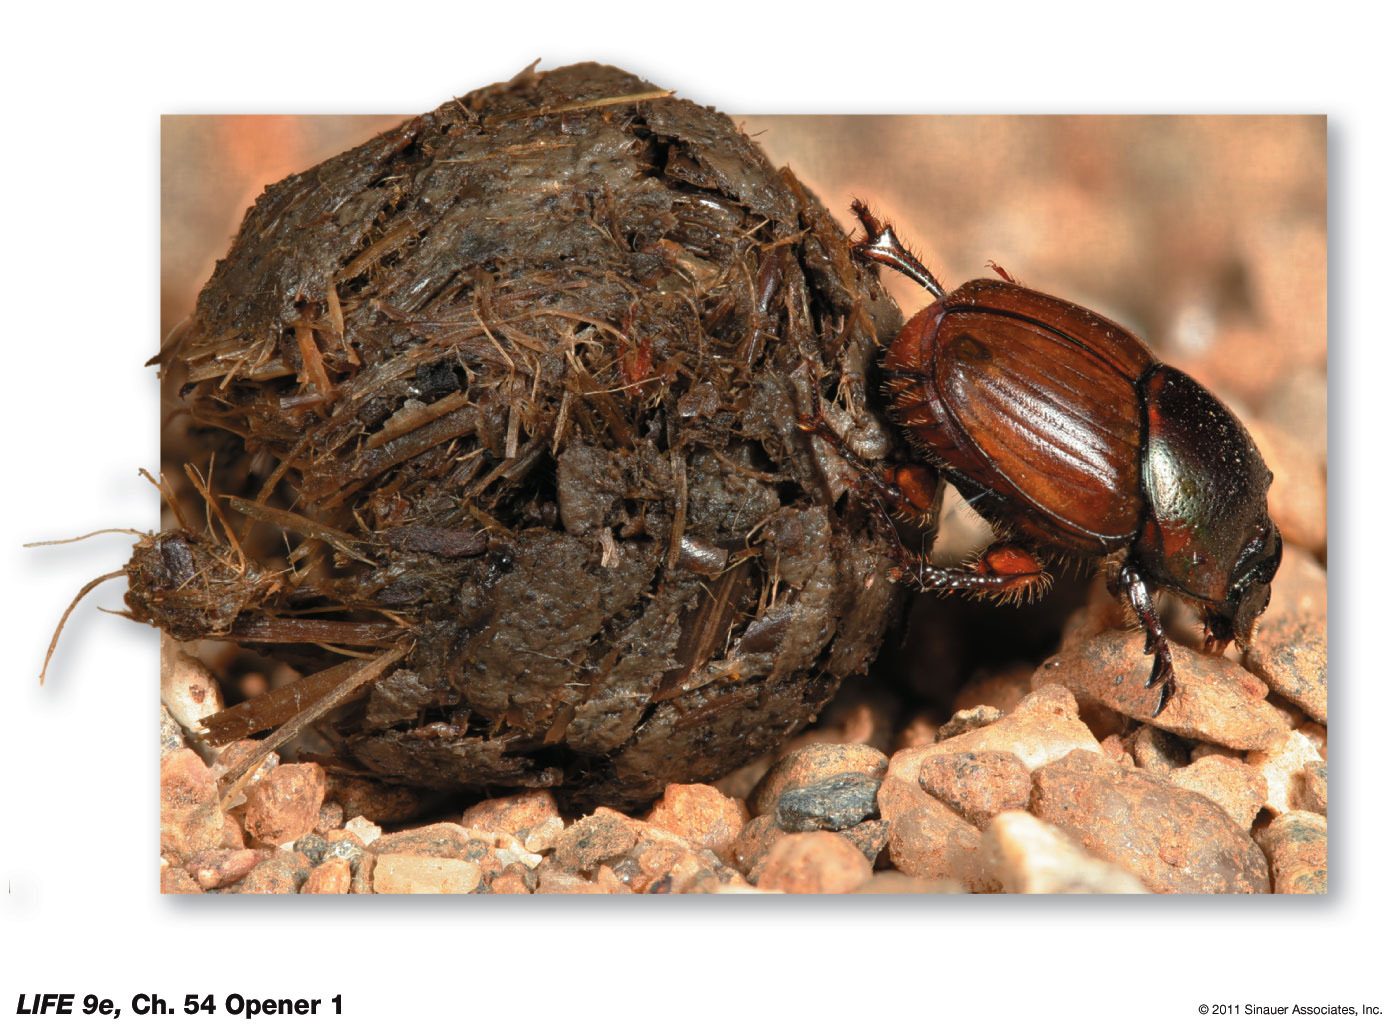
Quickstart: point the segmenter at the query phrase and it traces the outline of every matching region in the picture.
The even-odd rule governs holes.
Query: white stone
[[[1061,830],[1024,811],[1007,811],[994,817],[982,835],[980,856],[989,874],[1000,881],[1006,893],[1150,893],[1136,876],[1117,866],[1093,857],[1076,844]]]
[[[1303,771],[1305,764],[1322,760],[1314,741],[1300,731],[1293,730],[1282,743],[1266,751],[1248,753],[1245,758],[1248,764],[1256,766],[1263,774],[1269,790],[1263,806],[1279,816],[1293,810],[1306,809]]]
[[[382,835],[382,829],[362,816],[356,816],[344,824],[343,828],[356,836],[361,842],[363,846],[368,847]]]
[[[376,893],[421,894],[472,893],[482,880],[482,870],[476,863],[457,859],[395,854],[382,854],[376,858],[373,871],[373,886]]]
[[[188,734],[195,738],[194,748],[208,761],[217,749],[200,740],[199,736],[203,731],[200,720],[225,709],[219,684],[204,665],[181,649],[179,643],[162,634],[161,645],[161,701],[170,714]]]

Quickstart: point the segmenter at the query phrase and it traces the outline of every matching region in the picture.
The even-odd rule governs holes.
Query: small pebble
[[[342,828],[345,820],[344,810],[336,801],[323,801],[314,829],[316,833],[323,835],[330,830]]]
[[[374,892],[373,885],[373,871],[377,856],[366,851],[360,859],[358,864],[352,864],[352,878],[349,893],[354,894],[370,894]]]
[[[1246,757],[1247,762],[1262,773],[1267,787],[1264,807],[1278,816],[1303,807],[1304,771],[1309,763],[1321,761],[1317,748],[1304,733],[1296,730],[1287,734],[1279,744],[1267,751],[1250,751]]]
[[[789,893],[850,893],[872,878],[871,864],[857,847],[839,834],[824,831],[785,835],[774,844],[755,884],[759,889],[778,890]]]
[[[312,869],[300,891],[304,894],[348,894],[352,879],[352,870],[349,862],[342,858],[332,857],[324,860]]]
[[[492,857],[504,868],[514,864],[520,864],[529,870],[539,866],[543,860],[544,855],[527,850],[518,838],[511,834],[501,834],[481,833],[471,829],[473,834],[493,844]]]
[[[1153,715],[1160,691],[1146,687],[1153,659],[1144,653],[1141,630],[1125,630],[1103,634],[1075,649],[1059,652],[1038,669],[1035,678],[1037,689],[1058,682],[1077,695],[1103,704],[1139,721],[1150,719],[1156,727],[1177,735],[1207,741],[1237,750],[1262,750],[1279,741],[1288,729],[1279,714],[1265,699],[1267,688],[1257,677],[1221,656],[1209,656],[1172,643],[1171,648],[1177,684],[1176,693],[1158,715]]]
[[[249,871],[240,884],[235,885],[234,892],[249,894],[296,894],[309,876],[311,867],[307,858],[298,852],[287,850],[278,850],[272,852]]]
[[[381,826],[398,824],[423,817],[433,804],[435,795],[421,789],[378,782],[367,777],[328,773],[326,780],[326,798],[340,803],[347,818],[362,817]]]
[[[749,816],[741,802],[725,795],[712,786],[701,784],[668,784],[661,799],[653,807],[646,817],[646,821],[678,836],[693,847],[710,850],[723,860],[731,860],[736,842]]]
[[[1136,764],[1129,750],[1127,740],[1122,736],[1116,733],[1103,738],[1100,742],[1103,753],[1111,760],[1127,768],[1135,768]]]
[[[253,838],[269,846],[278,846],[295,840],[312,831],[317,823],[322,801],[325,795],[325,771],[316,763],[299,763],[279,766],[245,789],[245,828]]]
[[[1269,860],[1273,884],[1273,892],[1295,894],[1325,894],[1327,890],[1327,820],[1314,812],[1300,810],[1284,814],[1260,832],[1259,842]]]
[[[948,878],[971,890],[988,889],[978,857],[980,833],[945,804],[916,786],[892,775],[882,784],[878,797],[882,818],[890,823],[888,850],[891,865],[909,875],[921,878]]]
[[[996,816],[983,834],[981,855],[989,874],[1000,882],[1003,892],[1050,894],[1077,893],[1145,893],[1149,891],[1135,875],[1115,865],[1090,855],[1060,830],[1024,811],[1009,811]]]
[[[1317,618],[1301,616],[1270,618],[1267,611],[1257,632],[1254,644],[1245,655],[1245,665],[1265,682],[1272,691],[1296,705],[1318,722],[1327,723],[1328,653],[1326,622]]]
[[[224,705],[220,688],[210,671],[197,659],[182,650],[180,643],[163,634],[161,644],[161,700],[172,716],[189,734],[197,737],[203,730],[199,720],[223,710]]]
[[[1030,813],[1061,829],[1090,854],[1121,866],[1156,892],[1207,893],[1251,893],[1268,891],[1268,866],[1259,848],[1219,805],[1197,793],[1168,785],[1152,774],[1121,768],[1103,757],[1077,752],[1034,773]]]
[[[417,894],[471,893],[481,884],[483,876],[480,866],[473,862],[447,857],[437,857],[393,853],[377,855],[373,872],[373,885],[376,893]]]
[[[183,862],[201,851],[224,846],[225,815],[218,805],[216,778],[197,753],[186,747],[162,757],[160,765],[160,850]]]
[[[383,835],[382,829],[362,816],[356,816],[346,821],[344,829],[355,836],[363,846],[367,847]]]
[[[777,823],[786,832],[804,832],[818,830],[839,831],[880,813],[875,798],[881,782],[861,772],[847,772],[831,776],[808,785],[788,787],[779,795],[775,811]]]
[[[296,840],[292,845],[292,849],[304,853],[313,866],[319,864],[327,854],[330,844],[328,839],[315,833],[309,833]]]
[[[490,882],[490,889],[492,893],[503,894],[528,894],[532,892],[527,879],[526,870],[513,870],[509,867]]]
[[[841,830],[839,834],[852,842],[873,865],[887,846],[891,830],[890,823],[882,819],[871,819]]]
[[[1313,722],[1304,722],[1296,728],[1297,732],[1303,735],[1314,747],[1321,759],[1325,761],[1327,757],[1327,727],[1319,723]]]
[[[889,774],[917,787],[923,761],[932,753],[963,753],[979,751],[999,751],[1014,755],[1029,769],[1033,770],[1076,750],[1085,750],[1101,756],[1102,751],[1098,742],[1077,715],[1077,704],[1070,691],[1058,686],[1047,686],[1026,696],[1011,713],[984,727],[936,744],[898,751],[890,761]]]
[[[1301,801],[1302,808],[1325,816],[1327,812],[1327,762],[1311,762],[1304,765],[1303,773],[1303,791]]]
[[[1191,763],[1191,754],[1184,741],[1174,735],[1158,729],[1150,724],[1143,724],[1129,735],[1129,747],[1137,767],[1164,777],[1169,775],[1173,770]]]
[[[634,850],[632,864],[626,867],[627,887],[631,893],[662,893],[681,892],[707,869],[694,850],[679,840],[668,842],[649,841],[640,842]],[[710,869],[711,882],[717,883],[717,875]],[[600,866],[600,870],[609,866]]]
[[[1002,718],[1005,713],[1000,709],[987,705],[980,705],[955,712],[951,719],[937,729],[933,738],[935,742],[942,742],[990,725]]]
[[[595,882],[607,893],[623,894],[633,892],[618,877],[608,865],[600,865],[596,875]]]
[[[183,729],[165,706],[161,704],[159,736],[161,756],[183,749],[186,745]]]
[[[1001,751],[950,752],[936,748],[920,765],[918,783],[924,791],[943,802],[979,829],[984,829],[995,816],[1004,811],[1026,808],[1031,790],[1031,773],[1017,756]]]
[[[457,860],[477,861],[491,852],[492,846],[454,822],[444,822],[383,835],[369,845],[369,850],[379,856],[394,854]]]
[[[882,779],[890,761],[882,752],[866,745],[820,743],[807,745],[789,753],[776,762],[750,795],[749,804],[755,816],[775,812],[780,795],[790,788],[807,786],[827,778],[845,773],[858,772],[877,780]]]
[[[629,881],[629,888],[634,892],[657,893],[688,893],[715,892],[721,884],[729,882],[742,882],[742,876],[721,862],[711,851],[693,849],[681,843],[644,841],[639,846],[636,857],[639,873]],[[599,872],[600,878],[608,866],[601,866]]]
[[[226,848],[242,848],[246,846],[245,835],[241,821],[234,814],[225,813],[223,820],[223,826],[219,846]]]
[[[244,878],[266,856],[266,852],[241,848],[231,849],[226,848],[203,851],[185,863],[185,868],[203,890],[226,887]]]
[[[753,817],[745,826],[737,837],[733,854],[734,864],[751,880],[755,878],[764,858],[771,847],[785,832],[777,823],[775,813],[770,813]]]
[[[1196,743],[1191,746],[1189,753],[1189,761],[1193,763],[1202,759],[1215,756],[1226,757],[1237,757],[1237,753],[1231,749],[1216,744],[1206,743]]]
[[[554,797],[549,790],[530,790],[518,794],[485,800],[467,808],[460,823],[466,828],[492,833],[513,835],[528,844],[529,839],[536,831],[543,833],[546,826],[557,825],[556,835],[564,829]]]
[[[590,871],[603,861],[626,854],[637,841],[636,825],[626,817],[615,811],[603,808],[568,827],[561,836],[551,859],[552,867],[566,872],[581,873]]]
[[[542,823],[532,828],[522,840],[522,844],[526,850],[536,853],[544,853],[554,849],[565,831],[565,826],[561,817],[553,816]]]
[[[1242,830],[1249,831],[1267,796],[1267,785],[1263,775],[1258,769],[1235,757],[1212,755],[1198,760],[1185,767],[1173,770],[1168,777],[1172,784],[1205,796],[1224,809]]]

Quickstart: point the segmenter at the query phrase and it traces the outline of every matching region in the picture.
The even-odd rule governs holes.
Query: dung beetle
[[[922,588],[1010,598],[1035,597],[1050,581],[1044,567],[1048,558],[1107,559],[1109,587],[1131,607],[1146,634],[1145,652],[1155,655],[1147,687],[1161,688],[1154,718],[1176,690],[1171,656],[1151,591],[1165,587],[1201,611],[1208,650],[1219,653],[1233,640],[1244,650],[1267,603],[1281,554],[1281,536],[1268,514],[1265,494],[1273,477],[1241,422],[1191,376],[1161,363],[1133,333],[1086,308],[1023,287],[993,263],[1001,279],[975,279],[948,293],[862,201],[852,203],[865,235],[852,243],[853,256],[897,269],[927,289],[936,300],[908,321],[882,356],[887,416],[904,434],[919,462],[878,469],[859,458],[822,415],[819,395],[801,426],[832,444],[857,473],[857,493],[891,537],[896,575]],[[992,525],[997,540],[966,568],[936,567],[900,542],[890,514],[934,522],[947,481]]]

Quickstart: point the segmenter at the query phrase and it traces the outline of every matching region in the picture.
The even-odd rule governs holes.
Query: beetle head
[[[1224,601],[1204,603],[1205,622],[1210,638],[1223,645],[1233,640],[1242,651],[1248,649],[1252,643],[1258,618],[1267,607],[1271,594],[1271,584],[1280,563],[1282,551],[1280,535],[1275,525],[1265,516],[1259,532],[1242,550],[1231,574],[1229,590]]]
[[[1143,494],[1146,504],[1143,529],[1135,553],[1145,573],[1156,582],[1175,591],[1202,611],[1210,641],[1221,648],[1233,640],[1244,650],[1252,641],[1255,623],[1267,605],[1281,553],[1280,534],[1268,514],[1267,493],[1273,477],[1241,422],[1192,378],[1173,368],[1158,366],[1140,382],[1146,429],[1142,468]]]

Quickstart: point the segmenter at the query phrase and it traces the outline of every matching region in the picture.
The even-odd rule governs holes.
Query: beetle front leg
[[[878,220],[863,201],[857,199],[852,202],[851,208],[860,221],[865,234],[865,238],[852,243],[851,250],[856,257],[884,264],[899,271],[918,283],[938,299],[944,298],[946,292],[938,281],[900,241],[889,224]]]
[[[1151,674],[1146,687],[1160,686],[1161,692],[1153,717],[1159,716],[1167,702],[1176,690],[1173,664],[1166,636],[1152,598],[1144,580],[1131,564],[1125,563],[1119,573],[1119,586],[1126,595],[1146,634],[1144,653],[1152,653],[1154,657]]]
[[[809,358],[807,364],[812,414],[798,414],[796,421],[800,430],[814,435],[833,447],[841,458],[856,474],[856,490],[864,506],[875,508],[888,535],[898,544],[898,531],[889,519],[890,511],[901,518],[919,524],[936,523],[941,509],[943,486],[941,475],[934,467],[920,463],[900,463],[877,471],[850,446],[825,416],[819,382],[821,369]]]
[[[798,427],[830,444],[842,459],[856,474],[856,490],[862,503],[868,507],[877,507],[886,518],[891,510],[899,517],[915,523],[933,523],[937,521],[941,507],[943,490],[941,477],[934,468],[919,463],[902,463],[877,471],[860,458],[819,411],[816,417],[798,416]],[[891,522],[889,532],[897,534]]]

